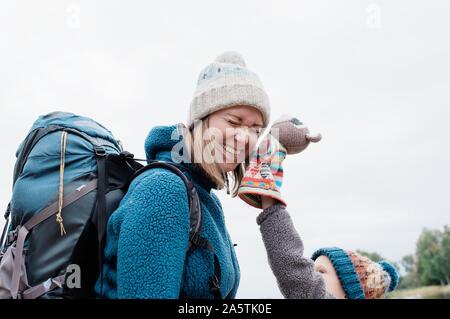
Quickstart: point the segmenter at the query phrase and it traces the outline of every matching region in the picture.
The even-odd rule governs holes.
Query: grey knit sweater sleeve
[[[330,294],[325,291],[325,284],[320,274],[314,271],[314,263],[311,259],[303,257],[304,249],[303,243],[293,224],[292,220],[284,205],[277,203],[263,210],[257,218],[257,222],[259,226],[267,253],[270,266],[275,276],[281,292],[285,298],[294,299],[306,298],[313,299],[322,299],[335,298]]]

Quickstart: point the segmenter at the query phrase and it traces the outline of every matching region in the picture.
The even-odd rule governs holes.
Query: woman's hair
[[[198,163],[212,181],[216,184],[218,189],[221,189],[225,187],[229,187],[232,197],[236,197],[242,179],[244,175],[245,169],[248,164],[248,157],[231,172],[222,173],[221,169],[216,163],[213,155],[212,155],[210,150],[213,146],[212,141],[208,140],[208,136],[205,136],[205,133],[209,127],[209,116],[201,120],[201,125],[193,125],[188,129],[184,130],[184,139],[189,157],[192,163]]]

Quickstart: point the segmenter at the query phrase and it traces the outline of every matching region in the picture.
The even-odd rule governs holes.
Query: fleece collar
[[[172,156],[172,151],[174,151],[174,147],[179,143],[184,143],[180,128],[185,125],[180,123],[175,125],[167,126],[157,126],[151,129],[145,141],[145,149],[147,161],[155,160],[171,162],[174,163]],[[213,188],[217,189],[217,185],[213,182],[209,176],[198,163],[187,163],[183,161],[178,164],[181,168],[185,168],[195,181],[203,187],[209,192]]]

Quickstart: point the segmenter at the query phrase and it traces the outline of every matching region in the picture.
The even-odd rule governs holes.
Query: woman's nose
[[[238,143],[247,143],[249,135],[248,132],[248,130],[244,129],[237,129],[236,131],[235,138]]]

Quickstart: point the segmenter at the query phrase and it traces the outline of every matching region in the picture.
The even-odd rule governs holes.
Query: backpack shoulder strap
[[[203,214],[201,208],[199,197],[194,185],[193,181],[189,180],[183,172],[175,165],[169,162],[158,161],[154,161],[149,164],[136,171],[132,178],[132,180],[144,172],[150,169],[159,167],[160,168],[164,168],[174,173],[180,177],[185,185],[187,190],[188,196],[190,216],[190,220],[189,237],[190,241],[195,235],[200,233],[202,225],[203,219]]]

